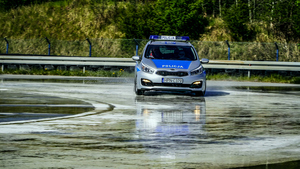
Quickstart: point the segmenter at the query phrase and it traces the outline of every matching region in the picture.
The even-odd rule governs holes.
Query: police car
[[[145,91],[190,91],[194,95],[200,96],[204,96],[206,91],[206,73],[201,63],[207,63],[210,61],[207,59],[202,59],[200,60],[195,49],[192,44],[188,42],[190,40],[188,36],[168,36],[150,35],[150,40],[146,45],[143,51],[142,56],[133,56],[132,59],[136,62],[135,71],[134,90],[137,95],[143,95]]]

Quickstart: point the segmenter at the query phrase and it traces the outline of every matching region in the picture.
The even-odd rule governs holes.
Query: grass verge
[[[85,73],[84,74],[82,70],[72,71],[64,70],[66,71],[60,70],[8,70],[0,71],[0,74],[13,74],[32,75],[50,75],[69,76],[84,76],[103,77],[134,77],[134,74],[132,73],[127,72],[122,69],[114,71],[99,70],[97,71],[85,71]]]
[[[72,71],[52,70],[10,70],[0,71],[0,74],[13,74],[34,75],[49,75],[70,76],[83,76],[104,77],[134,77],[134,73],[130,73],[125,71],[122,69],[114,71],[99,70],[97,71],[85,71],[85,74],[84,72],[80,70],[76,71]],[[249,78],[246,76],[233,76],[228,74],[224,74],[218,73],[220,74],[207,75],[207,80],[216,80],[237,81],[241,81],[262,82],[281,83],[300,84],[300,77],[284,76],[276,74],[273,74],[268,76],[264,76],[254,75]]]
[[[287,83],[296,84],[300,84],[300,77],[284,76],[276,74],[272,74],[267,76],[254,75],[249,78],[248,76],[234,76],[227,74],[216,74],[212,75],[207,75],[207,80],[217,80],[242,81],[261,82],[281,83]]]

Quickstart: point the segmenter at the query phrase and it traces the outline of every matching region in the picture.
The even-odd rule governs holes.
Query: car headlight
[[[150,74],[154,73],[154,70],[152,68],[148,67],[143,64],[142,65],[142,71],[145,72],[150,73]]]
[[[190,74],[193,75],[202,74],[204,70],[203,66],[202,65],[197,68],[191,71]]]

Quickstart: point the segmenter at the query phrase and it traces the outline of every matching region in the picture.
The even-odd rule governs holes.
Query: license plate
[[[162,83],[183,83],[183,79],[177,78],[162,78]]]

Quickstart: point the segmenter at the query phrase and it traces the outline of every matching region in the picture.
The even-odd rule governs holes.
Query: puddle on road
[[[136,100],[137,114],[140,118],[135,121],[135,132],[137,140],[129,140],[129,142],[140,142],[149,154],[160,155],[161,158],[175,158],[186,152],[183,151],[193,150],[196,146],[201,145],[204,147],[211,145],[216,145],[221,146],[228,145],[237,147],[248,144],[252,142],[256,142],[260,144],[267,142],[274,136],[288,134],[298,134],[300,124],[299,120],[299,106],[289,101],[296,97],[293,95],[289,98],[285,98],[281,104],[277,104],[277,99],[272,100],[274,96],[266,94],[264,95],[259,95],[237,96],[231,97],[241,97],[238,101],[225,103],[223,99],[220,99],[221,103],[216,98],[206,97],[199,97],[164,95],[136,96]],[[260,100],[269,100],[260,106]],[[259,137],[256,135],[262,135]],[[208,113],[207,109],[208,104]]]
[[[186,150],[192,149],[195,144],[209,144],[210,140],[206,139],[205,122],[206,109],[205,98],[201,97],[179,96],[167,95],[154,96],[136,97],[136,114],[139,118],[135,121],[135,138],[140,138],[134,142],[140,142],[148,153],[158,155],[162,158],[174,158],[178,156],[177,151],[185,149]]]
[[[234,87],[235,89],[248,90],[262,92],[274,92],[278,93],[293,92],[298,92],[300,91],[300,87],[294,86],[288,86],[290,87],[282,86],[262,86],[264,87],[258,86],[241,86],[237,87]]]
[[[90,111],[95,109],[91,104],[79,100],[63,98],[44,95],[35,94],[19,93],[15,93],[7,91],[0,91],[1,96],[0,101],[0,122],[8,122],[30,120],[34,120],[48,118],[60,117],[72,115]]]
[[[137,110],[120,110],[116,109],[114,113],[109,112],[105,118],[99,118],[98,121],[104,123],[91,125],[82,123],[72,127],[74,131],[81,132],[82,136],[68,134],[56,136],[56,138],[69,139],[74,142],[71,145],[69,141],[64,142],[58,139],[52,142],[48,142],[47,147],[60,145],[61,147],[76,148],[77,152],[79,147],[83,151],[88,150],[88,153],[94,152],[98,152],[103,150],[113,152],[125,152],[133,154],[147,154],[147,159],[158,159],[169,162],[168,159],[185,158],[190,154],[203,153],[209,155],[210,150],[219,150],[217,149],[208,149],[213,146],[226,148],[229,147],[238,148],[249,145],[253,142],[260,143],[272,140],[268,137],[257,137],[257,135],[266,135],[274,137],[278,135],[299,135],[299,128],[300,124],[299,117],[299,108],[296,96],[281,98],[275,98],[273,94],[265,94],[271,92],[276,91],[280,92],[287,91],[298,93],[299,88],[270,87],[263,88],[259,87],[237,87],[237,89],[248,89],[259,94],[245,96],[244,93],[235,95],[222,91],[208,91],[207,97],[193,97],[182,95],[174,95],[167,93],[154,94],[150,92],[145,96],[137,96],[135,100]],[[26,115],[34,114],[39,118],[44,115],[48,116],[53,115],[69,115],[91,110],[91,105],[80,101],[49,96],[17,93],[10,93],[7,91],[0,91],[1,96],[0,101],[0,120],[12,116],[15,112],[16,118],[24,119]],[[275,164],[280,166],[276,168],[292,168],[295,164],[291,163]],[[272,164],[250,167],[252,169],[271,168],[275,168]],[[219,153],[229,153],[225,150],[215,152]],[[122,114],[128,115],[128,119],[124,118]],[[237,150],[231,150],[229,154],[234,152]],[[250,149],[258,148],[254,146]],[[299,162],[295,165],[299,167]],[[18,117],[20,114],[25,116]],[[218,156],[214,157],[218,160]],[[60,109],[62,112],[58,113]]]
[[[247,167],[231,168],[234,169],[299,169],[300,167],[300,161],[292,161],[288,162],[280,163],[273,164],[269,164],[259,165],[255,166]]]

